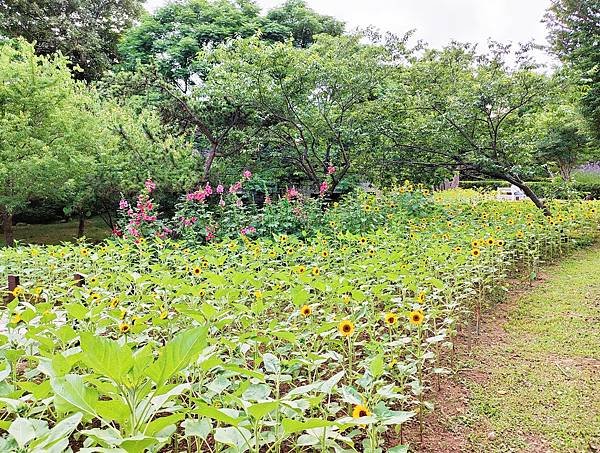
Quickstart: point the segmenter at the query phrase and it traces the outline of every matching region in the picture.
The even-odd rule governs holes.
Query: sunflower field
[[[507,278],[535,278],[538,266],[597,238],[600,222],[600,204],[593,202],[551,202],[553,217],[546,217],[530,203],[501,203],[481,197],[463,197],[455,192],[424,194],[437,207],[424,216],[409,218],[395,206],[401,192],[392,190],[378,195],[365,195],[355,209],[385,215],[385,226],[354,232],[338,227],[349,211],[341,205],[331,208],[329,230],[309,237],[275,234],[270,238],[253,239],[243,236],[194,247],[187,242],[159,238],[134,242],[117,238],[98,245],[23,246],[0,250],[0,275],[4,282],[10,274],[20,277],[19,285],[5,292],[0,329],[0,451],[39,452],[167,451],[248,452],[327,451],[346,452],[400,452],[409,450],[404,430],[422,428],[425,414],[436,410],[429,400],[432,388],[453,373],[457,335],[476,338],[481,311],[505,295]]]

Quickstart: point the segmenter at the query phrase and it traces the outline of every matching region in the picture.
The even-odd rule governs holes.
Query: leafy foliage
[[[600,2],[596,0],[553,0],[545,19],[549,29],[549,37],[553,45],[553,49],[562,60],[568,62],[579,71],[581,84],[587,87],[587,91],[583,97],[582,102],[587,116],[591,122],[594,133],[600,138],[600,43],[597,38],[600,33]]]
[[[68,57],[71,67],[81,69],[74,72],[76,77],[87,81],[99,79],[117,60],[117,44],[121,36],[143,12],[143,0],[62,0],[58,1],[44,0],[12,0],[0,2],[0,34],[10,38],[20,37],[30,42],[35,42],[36,54],[49,56],[59,52]]]

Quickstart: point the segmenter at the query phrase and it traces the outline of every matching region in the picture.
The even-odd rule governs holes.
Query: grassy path
[[[516,301],[508,304],[505,313],[495,313],[495,319],[489,320],[486,336],[473,352],[472,369],[466,373],[464,382],[468,390],[468,403],[465,411],[453,417],[454,426],[461,425],[465,450],[480,452],[505,452],[509,451],[540,452],[554,451],[600,452],[600,246],[578,252],[558,265],[548,269],[543,283]]]

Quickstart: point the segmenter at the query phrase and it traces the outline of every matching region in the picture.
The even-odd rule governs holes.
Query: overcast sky
[[[413,28],[417,30],[416,37],[424,40],[434,47],[443,46],[453,39],[465,42],[476,42],[484,46],[489,38],[504,42],[526,42],[532,40],[545,45],[546,29],[541,20],[551,0],[307,0],[308,4],[317,11],[344,20],[348,25],[349,29],[374,25],[383,31],[390,31],[400,35]],[[282,3],[282,0],[257,0],[264,10]],[[147,7],[151,10],[158,6],[166,4],[168,0],[147,0]]]

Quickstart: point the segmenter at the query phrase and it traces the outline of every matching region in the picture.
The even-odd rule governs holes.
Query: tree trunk
[[[565,182],[569,182],[571,180],[571,176],[573,168],[571,165],[565,164],[559,164],[559,170],[562,178]]]
[[[217,143],[212,143],[211,146],[210,150],[205,162],[204,166],[204,170],[202,178],[202,183],[206,183],[208,180],[213,162],[216,156],[218,145]]]
[[[85,214],[82,212],[79,213],[79,218],[78,229],[77,238],[81,238],[84,236],[85,232]]]
[[[14,247],[14,236],[13,227],[12,223],[13,223],[13,215],[4,210],[3,209],[2,213],[2,217],[4,236],[6,246],[10,247]]]
[[[544,203],[533,191],[528,185],[521,181],[513,180],[512,179],[507,182],[510,182],[521,189],[525,194],[526,196],[530,198],[535,205],[537,207],[543,211],[544,215],[551,216],[552,214],[550,210]]]

